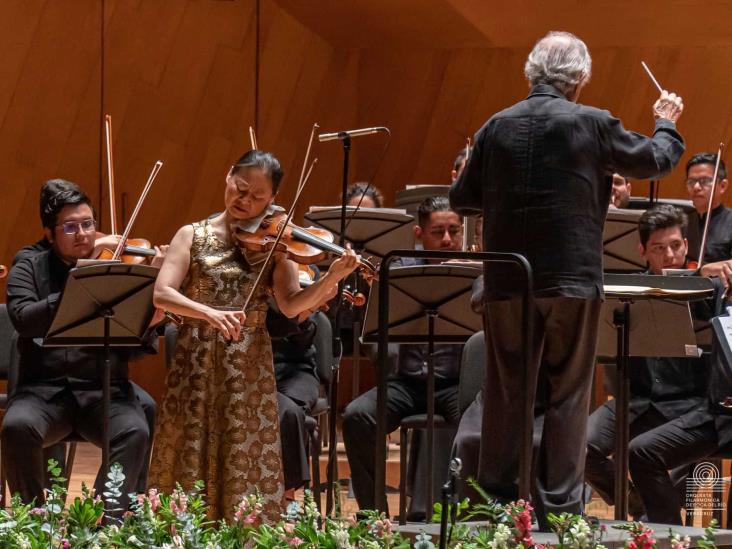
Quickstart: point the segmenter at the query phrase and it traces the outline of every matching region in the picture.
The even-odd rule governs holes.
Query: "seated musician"
[[[725,207],[721,201],[728,186],[726,165],[723,160],[720,162],[716,185],[711,206],[712,215],[709,223],[704,261],[700,274],[703,276],[718,277],[726,288],[732,286],[732,209]],[[716,153],[698,153],[689,159],[686,165],[686,187],[695,210],[689,216],[689,249],[688,256],[690,260],[699,260],[702,236],[712,188],[715,164],[717,157]]]
[[[7,303],[9,316],[19,335],[19,380],[2,422],[2,457],[11,492],[20,494],[24,501],[42,503],[46,468],[43,448],[57,443],[74,432],[97,445],[102,443],[101,396],[98,369],[101,350],[79,348],[42,348],[33,339],[44,337],[54,317],[68,273],[78,259],[92,257],[95,245],[95,222],[91,202],[80,188],[70,183],[61,184],[57,180],[52,191],[42,193],[40,207],[45,236],[51,249],[23,256],[12,269],[7,279]],[[110,419],[110,463],[120,463],[126,476],[122,489],[122,505],[126,502],[127,494],[135,489],[150,442],[150,429],[140,403],[127,379],[127,361],[140,350],[114,350],[112,357],[112,397]],[[95,483],[96,493],[103,493],[106,474],[100,470]],[[157,256],[154,264],[162,262],[162,256]]]
[[[146,489],[149,465],[153,442],[157,409],[156,403],[150,394],[131,380],[130,384],[145,414],[150,433],[150,439],[145,459],[135,488],[138,493],[144,493]],[[45,203],[58,193],[68,191],[83,192],[77,185],[62,179],[53,179],[45,182],[40,191],[40,203]],[[52,245],[44,235],[43,237],[33,244],[25,246],[17,252],[12,261],[13,266],[22,259],[50,249]],[[44,464],[50,459],[54,459],[62,469],[65,465],[66,455],[66,444],[60,443],[44,448]],[[94,250],[91,257],[97,257],[103,248],[113,249],[119,243],[119,235],[105,235],[95,239]],[[164,256],[167,249],[167,244],[156,249]],[[50,476],[47,480],[47,487],[50,487]]]
[[[703,358],[666,358],[632,358],[630,368],[630,396],[629,409],[631,470],[634,470],[634,456],[652,453],[669,436],[668,422],[697,407],[704,401],[709,369],[707,360]],[[660,205],[643,213],[639,221],[640,254],[648,264],[648,274],[661,275],[663,269],[685,268],[687,245],[687,219],[685,214],[671,205]],[[609,400],[590,415],[588,422],[588,442],[585,478],[609,505],[614,503],[614,484],[615,463],[611,457],[615,448],[615,400]],[[660,496],[643,493],[640,483],[645,480],[640,475],[632,474],[633,484],[629,496],[629,512],[636,518],[643,516],[643,505],[635,488],[640,488],[643,503]],[[657,517],[648,515],[651,522],[657,522]]]
[[[630,202],[631,192],[631,183],[627,178],[616,173],[614,173],[612,177],[612,186],[610,198],[610,209],[620,209],[627,208]]]
[[[282,450],[283,473],[286,499],[294,500],[294,491],[311,480],[308,465],[308,436],[305,421],[318,400],[320,384],[317,372],[317,360],[314,342],[317,327],[308,310],[292,320],[278,311],[275,301],[271,299],[267,317],[267,328],[271,339],[278,400],[278,409]]]
[[[354,493],[361,509],[371,509],[377,507],[374,498],[374,457],[376,422],[376,406],[377,392],[374,388],[350,403],[343,414],[343,436],[350,469]],[[387,432],[395,431],[404,417],[426,412],[427,345],[400,345],[396,373],[389,378],[387,394]],[[431,197],[424,200],[418,209],[418,223],[415,227],[415,236],[420,239],[425,250],[458,250],[461,244],[462,230],[459,216],[451,210],[446,197]],[[457,394],[462,345],[435,345],[435,413],[444,416],[448,422],[457,424],[459,417]],[[434,469],[444,478],[447,468],[438,465],[448,461],[451,440],[443,444],[437,442],[436,432],[436,456]],[[424,509],[418,509],[416,494],[412,501],[411,519],[424,514]],[[421,259],[405,258],[400,262],[402,266],[425,264]],[[415,490],[421,488],[424,483],[416,479]],[[442,455],[442,460],[438,460],[438,454]],[[439,482],[434,484],[439,490]]]
[[[383,208],[383,196],[380,190],[376,187],[366,182],[357,182],[348,186],[346,194],[346,206],[359,206],[365,208]]]

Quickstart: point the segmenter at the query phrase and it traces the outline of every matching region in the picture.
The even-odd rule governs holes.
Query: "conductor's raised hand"
[[[653,106],[654,117],[658,119],[665,119],[675,123],[678,119],[683,111],[683,102],[681,97],[672,92],[670,93],[664,90],[659,98]]]
[[[224,311],[212,308],[209,308],[205,315],[207,322],[222,333],[225,339],[232,341],[238,341],[241,331],[241,327],[245,321],[246,317],[245,313],[241,310],[229,311]]]
[[[361,258],[350,247],[350,245],[346,245],[346,249],[342,256],[333,262],[328,270],[328,274],[338,280],[340,280],[346,277],[358,267]]]

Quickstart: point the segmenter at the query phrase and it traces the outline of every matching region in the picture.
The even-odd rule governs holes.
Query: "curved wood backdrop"
[[[377,135],[354,140],[353,179],[365,179],[377,172],[375,180],[389,201],[406,183],[447,183],[454,154],[490,114],[526,95],[522,64],[534,41],[550,29],[568,29],[585,39],[593,55],[594,75],[581,101],[612,110],[631,129],[647,133],[653,126],[649,108],[657,94],[639,66],[646,59],[663,85],[682,93],[687,109],[680,125],[691,152],[712,148],[730,136],[732,101],[729,96],[732,37],[728,22],[731,1],[651,0],[644,2],[596,0],[592,2],[519,0],[509,4],[471,0],[371,0],[362,3],[335,0],[4,0],[0,5],[0,164],[2,171],[0,262],[8,264],[16,249],[40,236],[37,200],[39,185],[50,177],[64,177],[83,184],[98,205],[105,230],[108,220],[99,134],[103,112],[113,115],[118,201],[129,214],[155,160],[166,162],[133,233],[166,243],[179,226],[220,209],[223,177],[229,164],[248,147],[247,126],[256,125],[260,146],[277,152],[288,172],[281,202],[289,202],[312,122],[319,122],[323,131],[378,125],[391,127],[392,143],[380,163],[383,140]],[[339,195],[341,151],[335,142],[316,147],[319,163],[302,205],[334,203]],[[661,187],[663,196],[684,196],[683,175],[678,169]],[[639,182],[635,194],[647,189]]]

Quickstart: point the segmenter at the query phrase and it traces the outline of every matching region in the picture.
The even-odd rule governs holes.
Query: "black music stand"
[[[337,239],[351,242],[355,251],[360,254],[369,254],[381,257],[390,250],[401,247],[406,243],[412,241],[412,225],[413,217],[399,210],[380,208],[357,208],[353,206],[345,206],[347,223],[342,231],[342,207],[312,207],[304,217],[313,224],[331,231]],[[329,391],[329,397],[331,404],[329,419],[329,449],[326,506],[326,515],[331,512],[334,499],[332,495],[337,478],[336,425],[336,411],[339,387],[339,373],[340,351],[334,354],[334,364]],[[354,335],[352,393],[355,397],[358,393],[360,385],[360,350],[357,336],[359,321],[354,323]],[[334,335],[340,341],[340,326],[336,325]],[[358,275],[354,275],[357,287],[359,280]],[[336,321],[338,325],[338,311],[335,310]]]
[[[102,453],[102,470],[107,474],[109,470],[109,424],[111,375],[110,370],[110,353],[113,346],[137,346],[143,343],[143,338],[154,313],[152,298],[155,280],[158,272],[157,268],[144,265],[134,265],[116,262],[107,262],[99,264],[77,268],[70,271],[63,290],[57,312],[46,336],[42,342],[42,346],[104,346],[104,358],[100,365],[100,375],[102,386],[103,424]]]
[[[378,342],[377,419],[374,480],[375,500],[378,509],[385,512],[386,418],[386,394],[389,365],[387,347],[389,342],[428,343],[427,428],[427,444],[430,452],[428,462],[426,511],[427,521],[431,516],[433,489],[434,372],[433,355],[434,343],[461,343],[482,329],[482,318],[470,311],[470,300],[473,282],[483,270],[463,265],[433,265],[390,268],[392,261],[399,257],[408,257],[446,261],[455,259],[514,264],[525,278],[527,284],[523,290],[523,348],[527,349],[532,336],[532,317],[528,314],[532,291],[531,269],[525,258],[516,254],[481,252],[462,252],[411,250],[394,250],[384,257],[380,267],[378,292],[373,292],[367,313],[363,340]],[[531,461],[531,438],[533,434],[533,409],[529,412],[526,399],[521,409],[524,415],[520,470],[520,495],[528,499]],[[524,356],[526,371],[529,371],[531,358],[528,353]]]
[[[604,280],[606,297],[600,319],[598,357],[613,358],[617,366],[616,409],[615,484],[615,520],[626,520],[628,511],[628,489],[629,403],[630,383],[629,360],[631,356],[699,357],[699,352],[689,302],[698,301],[711,297],[715,291],[711,279],[691,276],[672,276],[605,274]],[[631,340],[631,333],[643,334],[642,338]],[[631,306],[635,312],[631,318]]]
[[[606,272],[621,273],[635,273],[645,270],[646,266],[645,262],[640,259],[638,253],[638,246],[640,242],[638,231],[638,222],[644,210],[618,209],[609,209],[603,229],[603,267]]]
[[[369,256],[383,257],[387,253],[406,244],[411,244],[413,236],[412,225],[414,217],[401,210],[382,208],[359,208],[347,206],[347,223],[344,238],[353,245],[355,252]],[[340,220],[341,211],[339,207],[314,207],[303,217],[312,223],[333,233],[336,238],[341,237]]]

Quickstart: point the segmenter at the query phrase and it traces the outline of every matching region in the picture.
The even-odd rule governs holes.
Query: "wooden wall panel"
[[[446,183],[455,153],[490,115],[523,97],[527,90],[521,68],[534,41],[552,27],[576,31],[588,44],[594,59],[593,78],[580,100],[613,111],[631,129],[647,133],[653,127],[649,108],[657,94],[638,63],[645,58],[663,84],[683,94],[687,110],[679,124],[692,153],[732,137],[732,104],[728,97],[732,36],[722,16],[732,7],[732,2],[650,0],[642,4],[600,0],[589,5],[566,0],[549,3],[527,0],[501,5],[474,0],[424,0],[355,2],[288,0],[76,0],[72,2],[6,0],[0,6],[0,163],[3,167],[0,263],[7,263],[19,247],[38,238],[37,195],[40,184],[49,177],[65,177],[82,183],[99,205],[107,229],[106,190],[100,183],[100,117],[103,111],[113,114],[118,201],[129,214],[155,160],[166,162],[133,233],[165,243],[179,226],[220,209],[223,180],[228,165],[249,147],[247,127],[256,123],[260,145],[280,156],[287,174],[279,202],[288,204],[299,173],[311,124],[319,121],[322,132],[384,124],[392,129],[391,145],[381,160],[383,136],[354,139],[352,180],[373,176],[390,204],[396,191],[409,183]],[[319,162],[298,212],[313,204],[335,203],[339,197],[342,153],[338,143],[324,143],[313,149]],[[683,175],[678,169],[662,185],[663,196],[684,196]],[[698,19],[699,9],[705,12],[704,25],[686,28],[681,22]],[[260,103],[254,103],[257,83]]]

